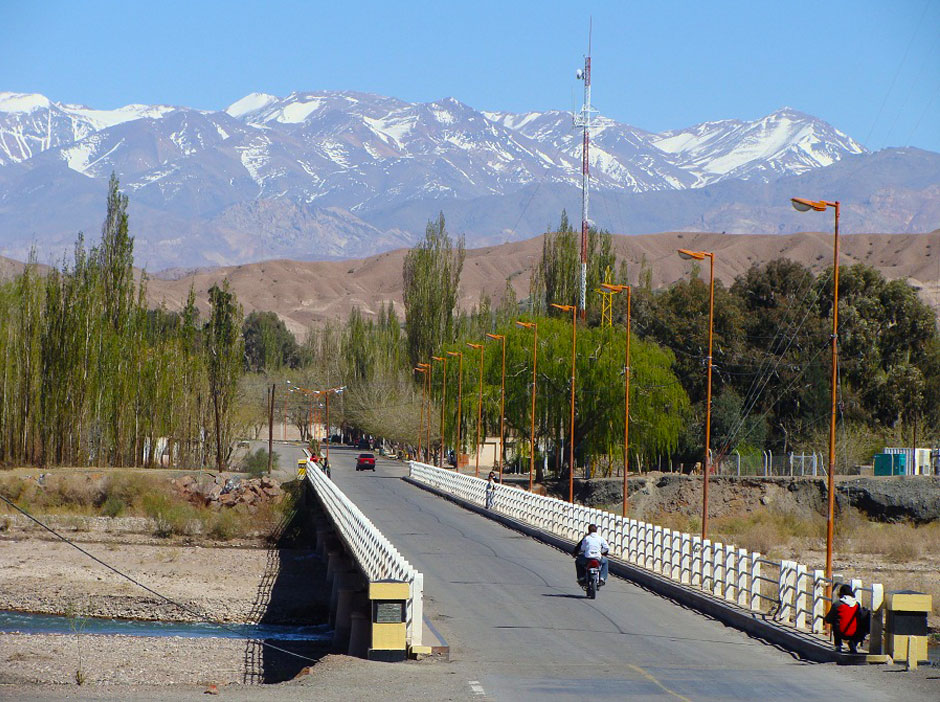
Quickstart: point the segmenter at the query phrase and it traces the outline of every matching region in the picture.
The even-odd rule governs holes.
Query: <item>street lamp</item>
[[[462,370],[463,352],[449,351],[446,354],[453,357],[458,357],[459,361],[458,368],[458,389],[456,431],[456,440],[455,467],[455,471],[459,472],[459,466],[461,446],[462,403]]]
[[[429,459],[431,448],[431,423],[430,414],[431,400],[430,396],[431,390],[431,364],[418,362],[417,367],[424,369],[426,386],[425,397],[426,437],[425,448],[425,460]]]
[[[530,453],[529,492],[533,490],[534,465],[535,457],[535,417],[536,383],[537,351],[537,332],[538,328],[537,323],[533,322],[516,321],[515,324],[521,328],[532,329],[534,333],[533,342],[533,369],[531,399],[531,420]]]
[[[346,386],[339,386],[321,391],[317,391],[318,394],[322,394],[325,396],[326,414],[326,430],[327,436],[325,458],[327,465],[329,462],[329,450],[332,436],[331,432],[330,415],[330,394],[334,393],[338,395],[342,393],[346,388]]]
[[[709,307],[708,345],[707,364],[706,415],[705,438],[705,452],[703,478],[703,497],[702,536],[703,542],[707,537],[708,513],[708,496],[710,461],[710,430],[711,408],[712,364],[714,293],[714,252],[694,251],[679,249],[678,253],[681,258],[701,261],[708,257],[710,262]]]
[[[573,503],[573,476],[575,468],[574,448],[575,430],[575,391],[576,369],[576,341],[577,315],[578,307],[571,305],[560,305],[552,302],[551,306],[561,311],[572,313],[572,346],[570,392],[570,425],[569,448],[569,503]]]
[[[313,430],[313,397],[317,395],[318,391],[311,390],[306,388],[300,387],[288,380],[287,381],[289,392],[300,392],[310,398],[310,404],[308,412],[308,423],[310,427],[310,438],[312,438]],[[287,413],[285,408],[285,425]]]
[[[506,339],[504,335],[487,333],[486,337],[493,340],[500,340],[502,343],[502,363],[501,384],[500,407],[500,447],[498,459],[498,463],[499,481],[502,482],[504,447],[504,417],[505,413],[504,409],[505,393],[506,347]]]
[[[424,433],[424,414],[426,393],[427,377],[427,369],[419,366],[416,366],[413,371],[422,374],[422,399],[420,407],[420,415],[418,437],[418,454],[419,460],[423,457],[422,447],[422,436]]]
[[[628,459],[629,437],[629,410],[631,367],[630,357],[631,337],[631,304],[632,288],[628,285],[602,283],[601,287],[613,293],[627,292],[626,339],[625,366],[625,421],[624,444],[624,465],[623,488],[622,516],[626,518],[628,509]]]
[[[444,410],[446,402],[446,379],[447,375],[446,371],[447,361],[446,357],[432,356],[432,360],[444,363],[443,364],[442,399],[441,404],[440,435],[440,445],[439,468],[443,469],[443,458],[445,442],[444,430],[445,428],[445,414]]]
[[[476,430],[477,430],[475,456],[475,476],[479,478],[479,459],[481,450],[480,437],[480,432],[482,420],[482,401],[483,379],[484,355],[484,345],[468,342],[467,345],[472,348],[479,350],[480,354],[479,359],[479,380],[478,403],[478,414]]]
[[[812,211],[824,211],[830,207],[834,209],[833,295],[833,305],[831,347],[831,404],[829,444],[828,492],[826,563],[826,578],[829,583],[826,588],[831,591],[832,571],[832,558],[834,531],[834,484],[835,462],[836,413],[837,405],[838,327],[839,263],[839,229],[840,201],[816,201],[800,198],[790,198],[794,208],[801,212]]]

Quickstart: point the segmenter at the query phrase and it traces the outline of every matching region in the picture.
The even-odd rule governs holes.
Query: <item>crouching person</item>
[[[870,612],[862,607],[851,587],[847,584],[842,584],[838,591],[839,600],[835,601],[826,616],[825,621],[831,625],[836,650],[841,652],[843,640],[847,643],[850,652],[856,654],[858,646],[868,634],[870,629]]]

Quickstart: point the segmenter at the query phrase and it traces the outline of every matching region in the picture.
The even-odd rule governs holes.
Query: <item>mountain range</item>
[[[582,141],[569,113],[550,111],[521,114],[479,111],[450,97],[426,104],[355,92],[303,92],[280,97],[253,92],[220,112],[165,105],[130,105],[110,111],[59,103],[37,94],[0,93],[0,254],[23,260],[34,247],[40,260],[56,261],[70,248],[79,229],[93,236],[102,221],[107,178],[115,172],[128,196],[137,263],[153,271],[240,263],[275,258],[322,260],[364,256],[406,246],[421,238],[426,220],[444,211],[450,232],[465,235],[469,246],[489,245],[524,239],[555,223],[564,207],[578,220]],[[590,150],[592,222],[611,231],[628,234],[662,231],[723,231],[741,233],[783,233],[830,226],[827,221],[797,216],[788,206],[791,195],[843,200],[844,227],[855,232],[925,232],[940,225],[940,154],[909,148],[872,152],[825,121],[786,107],[755,121],[724,120],[656,134],[597,115]]]

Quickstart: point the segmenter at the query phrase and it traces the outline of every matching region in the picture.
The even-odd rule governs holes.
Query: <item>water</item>
[[[59,615],[35,614],[0,610],[0,633],[52,634],[69,634],[78,633],[100,635],[117,635],[147,637],[224,638],[237,639],[256,639],[290,641],[327,641],[333,634],[327,625],[305,626],[233,624],[222,627],[211,623],[193,622],[148,621],[91,617],[79,617],[71,618]]]

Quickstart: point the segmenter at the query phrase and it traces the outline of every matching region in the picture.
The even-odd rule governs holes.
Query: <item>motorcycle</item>
[[[588,599],[595,599],[600,585],[600,576],[601,564],[600,560],[592,558],[588,558],[585,564],[585,579],[582,587],[586,592]]]

